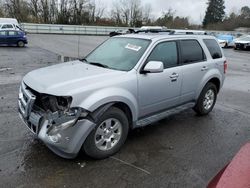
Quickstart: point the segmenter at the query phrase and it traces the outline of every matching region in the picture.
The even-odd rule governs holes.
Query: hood
[[[78,61],[73,61],[71,62],[63,63],[35,70],[29,73],[25,76],[23,80],[25,84],[39,93],[43,93],[60,96],[65,96],[70,95],[72,91],[76,89],[76,88],[85,87],[111,79],[114,80],[124,74],[126,74],[126,72],[108,69],[92,65]]]

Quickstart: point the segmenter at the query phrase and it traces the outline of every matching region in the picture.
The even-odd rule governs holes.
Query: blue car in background
[[[28,43],[25,33],[23,31],[15,30],[4,30],[0,31],[0,45],[17,45],[19,47],[23,47]]]
[[[234,36],[230,35],[217,35],[216,38],[217,38],[220,45],[220,46],[225,48],[228,47],[234,47]]]

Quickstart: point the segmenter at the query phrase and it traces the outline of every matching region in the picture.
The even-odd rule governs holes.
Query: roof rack
[[[165,29],[147,29],[143,30],[138,30],[133,33],[167,33],[165,32],[169,33],[173,30]]]
[[[147,29],[143,30],[139,30],[135,31],[135,29],[133,33],[138,33],[136,34],[141,33],[168,33],[170,35],[207,35],[207,32],[206,31],[196,30],[181,30],[165,29]]]
[[[172,30],[170,33],[170,35],[207,35],[207,32],[206,31],[196,30]]]

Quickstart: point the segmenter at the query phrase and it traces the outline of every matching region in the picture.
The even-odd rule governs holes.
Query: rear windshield
[[[213,59],[215,59],[222,58],[222,54],[221,49],[216,40],[212,39],[205,39],[203,40],[209,51]]]

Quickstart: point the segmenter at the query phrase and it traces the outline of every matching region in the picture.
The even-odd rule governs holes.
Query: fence
[[[29,33],[40,34],[67,34],[78,35],[76,34],[85,35],[109,35],[110,32],[117,30],[121,30],[128,29],[128,27],[119,27],[99,26],[89,26],[73,25],[69,25],[49,24],[38,24],[26,23],[22,23],[21,25],[24,30]],[[250,34],[249,32],[229,31],[208,31],[209,33],[218,34],[231,34],[237,37],[240,35],[246,34]]]
[[[26,23],[22,23],[21,25],[24,30],[29,33],[44,34],[70,34],[93,35],[107,35],[111,32],[117,30],[121,30],[128,29],[125,27],[119,27],[91,26],[72,25],[68,25],[48,24],[36,24]]]

